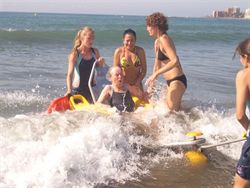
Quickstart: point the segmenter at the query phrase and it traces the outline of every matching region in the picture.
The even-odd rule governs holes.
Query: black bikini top
[[[158,60],[162,61],[166,60],[170,60],[169,59],[160,49],[159,47],[158,54]]]

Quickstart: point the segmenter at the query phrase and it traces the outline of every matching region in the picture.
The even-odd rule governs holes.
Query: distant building
[[[217,18],[223,17],[228,18],[226,17],[233,18],[240,18],[244,17],[244,14],[241,12],[239,7],[230,7],[223,11],[213,11],[212,16],[212,17]]]
[[[213,11],[213,16],[214,18],[221,17],[226,17],[227,16],[225,11]]]
[[[244,18],[249,19],[250,19],[250,9],[246,9],[245,13]]]

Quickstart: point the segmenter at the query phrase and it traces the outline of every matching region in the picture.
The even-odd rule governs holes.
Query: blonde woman
[[[182,97],[187,87],[187,80],[185,75],[183,71],[178,57],[176,51],[174,43],[170,37],[167,33],[168,27],[167,18],[161,13],[157,12],[147,16],[146,20],[147,30],[150,36],[155,38],[154,48],[155,50],[155,61],[152,74],[147,80],[145,84],[152,87],[153,83],[161,73],[167,82],[166,103],[168,107],[171,111],[179,111],[181,107],[181,103]]]
[[[78,31],[78,32],[75,38],[73,48],[70,53],[68,57],[68,69],[66,82],[67,84],[67,90],[66,95],[71,94],[80,94],[84,96],[90,103],[94,103],[88,86],[88,83],[90,75],[94,62],[97,61],[97,66],[100,66],[104,64],[104,59],[101,57],[98,49],[92,47],[94,42],[95,36],[94,30],[89,27],[85,27]],[[92,82],[92,86],[96,85],[95,84],[93,79]]]
[[[125,83],[126,83],[138,90],[138,92],[142,92],[143,91],[142,82],[146,74],[147,69],[146,64],[146,59],[145,52],[143,48],[136,45],[136,33],[133,29],[128,29],[123,32],[123,46],[120,47],[115,50],[114,55],[114,61],[113,65],[122,67],[124,74]]]

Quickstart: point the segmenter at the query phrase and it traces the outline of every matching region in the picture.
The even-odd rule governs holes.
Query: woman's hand
[[[68,90],[65,94],[64,96],[72,95],[71,94],[71,90]]]
[[[152,95],[146,91],[147,92],[143,92],[142,98],[143,100],[148,102]]]
[[[104,66],[105,62],[104,58],[102,57],[100,57],[96,60],[99,66]]]
[[[157,77],[157,75],[155,74],[153,74],[146,80],[145,85],[149,87],[152,87],[154,82]]]

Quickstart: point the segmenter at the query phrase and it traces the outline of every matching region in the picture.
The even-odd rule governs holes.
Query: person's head
[[[239,54],[240,58],[240,61],[244,67],[246,67],[250,66],[250,38],[248,38],[246,39],[241,42],[240,42],[235,51],[234,58],[236,54]]]
[[[124,81],[124,77],[123,72],[121,68],[122,67],[117,66],[113,66],[111,67],[110,67],[108,72],[107,75],[107,79],[112,82],[112,84],[118,85],[122,86],[124,82],[122,81]]]
[[[130,50],[133,50],[135,46],[136,40],[136,33],[135,31],[131,29],[128,29],[124,31],[123,34],[123,45]]]
[[[94,30],[90,27],[86,27],[88,26],[85,27],[79,30],[75,37],[73,50],[77,50],[77,48],[78,48],[82,45],[83,45],[88,48],[91,48],[93,44],[95,38],[95,34]]]
[[[146,19],[147,31],[148,31],[150,36],[154,36],[156,35],[156,31],[154,30],[159,30],[159,32],[164,33],[166,33],[168,29],[168,21],[167,17],[163,14],[159,12],[156,12],[146,17]]]

